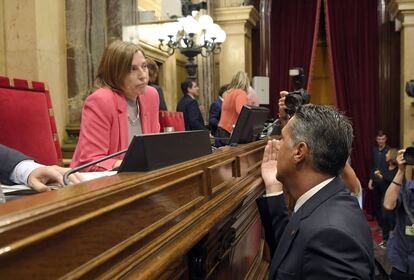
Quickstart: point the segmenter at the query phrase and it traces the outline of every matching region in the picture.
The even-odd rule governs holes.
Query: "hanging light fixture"
[[[200,53],[204,58],[212,54],[218,54],[221,50],[221,44],[226,40],[226,34],[220,26],[214,23],[212,18],[207,15],[198,16],[198,11],[193,11],[191,16],[189,15],[183,18],[179,18],[177,22],[171,22],[161,25],[159,32],[159,49],[171,55],[173,55],[176,49],[179,49],[181,53],[187,57],[188,61],[186,68],[189,78],[196,78],[197,69],[197,65],[195,62],[195,57]]]

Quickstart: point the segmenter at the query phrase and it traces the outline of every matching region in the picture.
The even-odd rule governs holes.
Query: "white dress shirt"
[[[11,174],[9,179],[13,182],[17,184],[27,185],[28,183],[28,178],[32,171],[40,167],[43,167],[44,165],[36,163],[35,161],[31,160],[23,160],[15,167]]]
[[[320,190],[332,181],[335,177],[332,177],[320,183],[309,190],[299,197],[294,207],[294,212],[298,212],[296,211],[308,200]],[[264,197],[278,196],[279,195],[283,194],[283,190],[279,192],[269,193],[264,195]]]

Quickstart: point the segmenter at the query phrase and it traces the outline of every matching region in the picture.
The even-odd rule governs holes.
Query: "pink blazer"
[[[76,167],[82,165],[127,148],[129,144],[128,141],[128,119],[126,99],[123,95],[115,92],[108,88],[104,87],[97,90],[86,99],[83,107],[79,139],[70,167]],[[155,88],[148,86],[146,92],[138,98],[142,131],[144,134],[155,133],[159,133],[160,129],[159,120],[159,96]],[[118,160],[123,158],[123,154],[121,156],[104,161],[98,164],[85,169],[84,171],[103,171],[112,169],[113,164]]]

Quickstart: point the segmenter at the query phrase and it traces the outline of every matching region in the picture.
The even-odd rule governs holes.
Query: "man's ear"
[[[294,159],[296,163],[299,163],[305,160],[309,152],[309,148],[305,142],[301,142],[296,146],[295,150]]]

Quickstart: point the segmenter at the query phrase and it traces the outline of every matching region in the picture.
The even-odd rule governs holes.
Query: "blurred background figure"
[[[219,139],[219,146],[227,145],[228,139],[233,130],[239,115],[241,111],[243,106],[249,104],[247,93],[250,83],[247,73],[242,71],[238,71],[233,77],[230,83],[225,97],[223,101],[220,121],[219,122],[217,131]]]
[[[381,192],[381,188],[382,180],[375,174],[383,174],[387,168],[387,164],[385,156],[390,148],[386,143],[387,137],[383,131],[379,130],[376,136],[376,147],[373,148],[373,164],[370,173],[370,179],[368,184],[368,188],[373,191],[373,214],[379,224],[381,224],[382,212],[382,206],[381,201],[383,196]]]
[[[217,137],[217,131],[219,120],[220,122],[221,112],[223,99],[228,87],[228,84],[226,84],[220,87],[217,100],[212,103],[209,110],[209,125],[211,132],[213,136]]]
[[[247,91],[248,103],[250,105],[255,106],[259,106],[260,104],[256,91],[253,87],[249,86]]]
[[[159,76],[159,68],[157,64],[154,60],[150,58],[146,58],[148,67],[149,80],[148,84],[156,89],[159,95],[160,104],[159,105],[159,110],[162,111],[168,111],[165,100],[163,91],[159,84],[158,80]]]
[[[191,79],[188,79],[181,83],[181,87],[183,94],[183,96],[177,105],[176,110],[178,112],[183,112],[185,127],[186,131],[195,130],[202,130],[206,129],[204,124],[204,120],[197,100],[196,99],[199,95],[199,89],[198,85],[196,81]]]
[[[378,170],[375,171],[374,175],[377,179],[377,183],[376,187],[378,192],[380,196],[381,216],[379,220],[378,220],[382,233],[383,242],[379,244],[381,247],[385,248],[388,240],[390,231],[393,229],[395,223],[395,219],[393,214],[386,210],[383,206],[385,194],[397,172],[398,168],[397,157],[399,151],[395,148],[390,148],[387,152],[385,156],[387,166],[382,172]]]
[[[409,279],[410,280],[414,279],[414,252],[413,248],[414,244],[414,219],[413,215],[414,211],[414,181],[406,180],[406,162],[403,156],[405,150],[399,150],[397,157],[397,172],[386,191],[383,205],[385,209],[393,212],[396,221],[395,228],[391,233],[386,248],[387,255],[392,265],[392,269],[390,277],[393,280]]]

